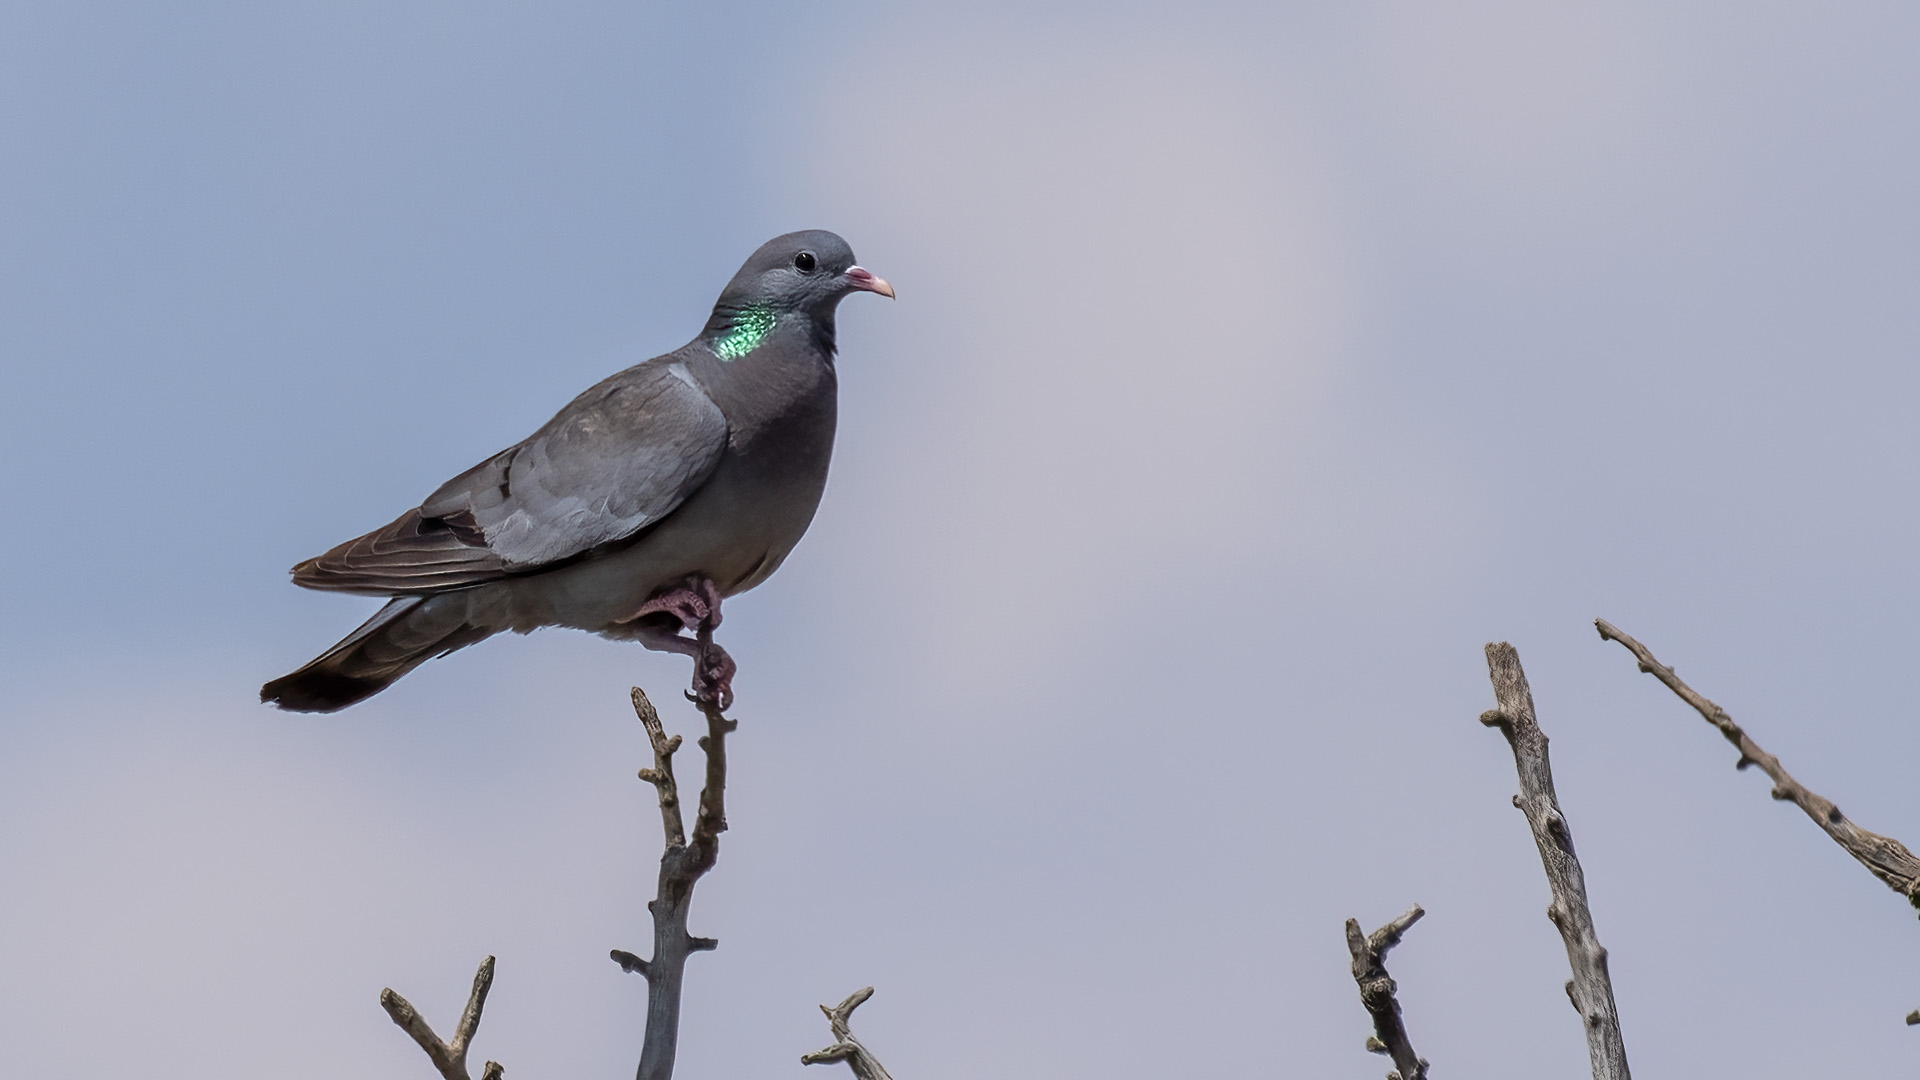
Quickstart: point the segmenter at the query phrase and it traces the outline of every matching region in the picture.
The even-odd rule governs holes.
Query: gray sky
[[[1375,926],[1417,899],[1430,913],[1391,960],[1415,1042],[1444,1076],[1582,1076],[1585,1052],[1505,744],[1475,721],[1491,701],[1480,645],[1513,640],[1531,675],[1612,966],[1631,1059],[1645,1076],[1891,1074],[1914,1059],[1920,932],[1906,907],[1732,760],[1720,738],[1589,627],[1602,614],[1639,636],[1861,824],[1920,844],[1912,705],[1916,552],[1919,14],[1901,5],[1665,3],[1049,6],[768,5],[719,13],[619,4],[12,5],[0,13],[0,464],[12,512],[0,556],[0,1044],[20,1076],[427,1076],[428,1066],[376,1005],[389,984],[448,1025],[481,955],[499,954],[499,979],[476,1051],[521,1076],[621,1076],[636,1060],[644,985],[605,960],[610,946],[643,951],[659,835],[626,686],[674,698],[686,664],[563,631],[485,643],[336,718],[285,717],[255,703],[256,688],[344,635],[373,604],[289,587],[285,567],[398,514],[450,475],[523,436],[594,379],[686,341],[741,258],[779,231],[832,227],[901,295],[842,309],[842,423],[833,479],[813,531],[773,582],[730,605],[724,638],[742,664],[729,836],[693,919],[723,947],[691,965],[682,1076],[802,1076],[797,1056],[828,1041],[814,1005],[877,984],[856,1028],[900,1077],[1378,1076],[1340,936],[1345,916]]]

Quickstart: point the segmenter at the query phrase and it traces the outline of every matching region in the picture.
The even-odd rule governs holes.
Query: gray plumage
[[[503,631],[566,626],[661,647],[656,626],[634,616],[662,592],[705,579],[721,597],[751,589],[778,568],[809,525],[825,485],[836,415],[834,310],[850,291],[893,292],[887,284],[856,265],[846,242],[828,231],[784,235],[759,248],[728,284],[701,334],[684,347],[621,372],[587,390],[527,439],[455,477],[392,523],[294,567],[294,582],[304,587],[392,597],[374,617],[314,662],[263,687],[262,700],[296,711],[334,711],[376,693],[421,663]]]

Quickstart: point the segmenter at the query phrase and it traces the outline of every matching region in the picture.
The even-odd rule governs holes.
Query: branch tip
[[[382,990],[379,1000],[389,1017],[419,1045],[445,1080],[469,1080],[466,1064],[467,1047],[477,1031],[494,973],[495,958],[489,955],[479,965],[466,1007],[450,1040],[442,1041],[410,1002],[389,987]],[[490,1062],[483,1077],[498,1077],[500,1066]]]
[[[1741,753],[1735,767],[1759,766],[1774,783],[1768,792],[1775,801],[1792,801],[1830,837],[1878,879],[1910,900],[1920,893],[1920,859],[1898,841],[1869,831],[1853,823],[1829,800],[1805,788],[1786,771],[1777,758],[1763,750],[1721,707],[1704,697],[1679,678],[1673,668],[1660,663],[1642,643],[1608,625],[1614,639],[1634,656],[1643,670],[1649,670],[1676,695],[1714,726]]]
[[[831,1030],[836,1041],[834,1045],[802,1056],[801,1061],[805,1065],[846,1061],[858,1080],[891,1080],[890,1076],[878,1060],[851,1034],[849,1023],[852,1013],[873,995],[874,989],[870,986],[854,992],[836,1006],[821,1005],[820,1009],[829,1020]]]
[[[1373,1021],[1375,1033],[1366,1040],[1365,1048],[1371,1052],[1390,1056],[1397,1068],[1392,1075],[1402,1075],[1411,1080],[1426,1080],[1426,1063],[1414,1050],[1409,1040],[1395,995],[1397,987],[1384,965],[1385,956],[1407,930],[1424,915],[1423,909],[1416,904],[1369,935],[1363,935],[1356,919],[1346,919],[1344,930],[1352,962],[1351,968],[1364,1007]]]

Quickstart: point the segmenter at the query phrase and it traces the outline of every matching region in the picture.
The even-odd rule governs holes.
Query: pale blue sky
[[[636,1059],[644,986],[604,959],[608,947],[644,950],[658,834],[625,687],[674,698],[685,664],[563,631],[485,643],[338,717],[285,717],[255,703],[256,688],[345,634],[373,603],[292,589],[284,568],[399,513],[450,475],[523,436],[585,385],[689,338],[740,259],[776,232],[832,227],[901,295],[842,309],[842,425],[831,487],[811,533],[773,582],[730,605],[724,635],[741,664],[731,832],[692,921],[723,944],[690,971],[682,1076],[794,1076],[827,1035],[813,1004],[877,984],[857,1028],[899,1077],[1149,1077],[1191,1072],[1377,1077],[1339,928],[1349,914],[1375,926],[1417,899],[1430,913],[1392,958],[1413,1038],[1443,1076],[1582,1075],[1586,1056],[1505,744],[1474,719],[1491,704],[1480,645],[1513,640],[1532,678],[1613,967],[1630,1057],[1643,1075],[1871,1075],[1912,1063],[1920,936],[1911,911],[1748,774],[1713,732],[1589,628],[1603,614],[1645,641],[1861,824],[1920,844],[1911,685],[1917,557],[1920,15],[1898,4],[1491,3],[969,6],[964,14],[876,4],[763,5],[716,12],[616,4],[16,5],[0,9],[0,468],[13,511],[0,556],[0,1045],[21,1075],[428,1076],[376,1003],[387,984],[448,1023],[481,955],[499,954],[499,980],[476,1051],[522,1076],[624,1075]]]

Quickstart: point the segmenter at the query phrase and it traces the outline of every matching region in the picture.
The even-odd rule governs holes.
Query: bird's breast
[[[518,630],[543,625],[564,625],[604,632],[623,621],[657,592],[695,574],[712,578],[726,596],[758,586],[779,567],[807,530],[824,492],[836,426],[835,393],[829,368],[827,378],[810,380],[776,402],[762,401],[736,411],[722,400],[730,430],[728,447],[711,477],[670,514],[629,544],[564,568],[518,580],[514,622]]]

